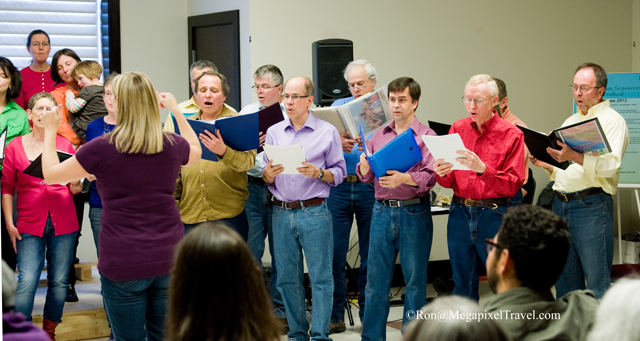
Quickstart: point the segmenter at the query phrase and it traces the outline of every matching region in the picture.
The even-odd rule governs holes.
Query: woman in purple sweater
[[[130,72],[116,77],[113,83],[113,99],[117,114],[117,124],[112,132],[91,141],[78,150],[75,156],[61,163],[57,159],[53,142],[60,123],[60,116],[53,112],[44,116],[45,142],[42,161],[45,179],[50,182],[60,182],[95,176],[103,207],[100,239],[98,268],[101,273],[102,292],[109,321],[116,340],[161,340],[168,297],[169,277],[174,249],[184,232],[173,194],[180,167],[198,162],[201,155],[200,141],[178,108],[175,98],[170,94],[157,94],[148,76],[138,72]],[[174,113],[182,136],[162,132],[158,102]]]

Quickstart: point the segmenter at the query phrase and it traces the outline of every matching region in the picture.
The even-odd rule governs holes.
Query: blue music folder
[[[211,122],[199,120],[187,119],[187,121],[191,126],[198,137],[201,133],[204,134],[206,130],[215,135],[216,130],[219,129],[222,138],[225,144],[236,151],[246,151],[256,149],[260,147],[259,140],[259,117],[257,112],[252,114],[224,117]],[[218,157],[201,143],[202,153],[202,158],[211,161],[218,161]],[[172,116],[175,133],[180,134],[175,117]]]
[[[413,135],[413,131],[410,128],[402,133],[373,154],[369,153],[365,140],[363,139],[364,152],[374,175],[378,180],[382,176],[386,176],[388,170],[395,170],[399,172],[405,172],[422,160],[422,154]],[[361,136],[364,136],[361,126]]]

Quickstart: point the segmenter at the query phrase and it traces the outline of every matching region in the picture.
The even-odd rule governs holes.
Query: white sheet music
[[[281,174],[300,174],[296,168],[303,167],[302,162],[306,161],[305,153],[303,147],[297,144],[288,146],[279,146],[264,144],[264,150],[268,158],[273,160],[273,165],[283,164],[284,170]]]
[[[7,135],[8,135],[8,130],[5,128],[0,135],[0,148],[1,146],[0,153],[0,160],[3,160],[5,155],[5,151]]]
[[[453,134],[438,136],[423,135],[422,138],[425,144],[433,156],[435,160],[442,159],[446,160],[442,163],[449,163],[453,164],[453,170],[471,170],[467,167],[462,165],[455,158],[464,157],[456,152],[459,150],[466,150],[462,140],[458,133]]]

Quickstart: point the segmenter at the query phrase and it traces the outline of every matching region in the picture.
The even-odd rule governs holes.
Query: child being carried
[[[108,113],[102,97],[103,93],[103,87],[100,78],[102,71],[100,64],[94,61],[82,61],[75,65],[72,71],[71,75],[78,83],[81,88],[77,98],[70,89],[65,93],[66,101],[66,106],[73,117],[70,117],[69,123],[79,139],[85,140],[86,130],[89,123],[96,119],[107,115]]]

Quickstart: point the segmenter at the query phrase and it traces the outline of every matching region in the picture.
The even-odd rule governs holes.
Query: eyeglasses
[[[362,81],[355,83],[348,83],[349,90],[350,89],[355,89],[356,87],[361,88],[363,88],[365,84],[367,84],[371,78],[372,77],[370,77],[365,80],[366,81]]]
[[[487,253],[488,255],[492,251],[494,247],[500,249],[501,249],[501,246],[493,241],[492,239],[488,238],[487,237],[484,241],[486,247]]]
[[[30,45],[33,47],[41,48],[39,47],[45,48],[49,46],[49,43],[47,42],[41,42],[43,43],[37,42],[32,42]]]
[[[585,86],[569,85],[570,89],[572,89],[573,92],[577,92],[578,90],[579,89],[581,93],[585,93],[589,91],[590,89],[595,88],[600,88],[597,86],[593,87]]]
[[[113,93],[111,92],[104,92],[103,95],[104,97],[111,98],[113,97]]]
[[[44,112],[42,111],[51,112],[53,109],[53,107],[36,107],[38,108],[34,108],[33,111],[39,113]]]
[[[309,95],[303,96],[295,95],[291,95],[285,94],[284,97],[285,101],[288,101],[290,99],[295,102],[299,101],[300,99],[310,97]]]
[[[471,102],[474,102],[476,106],[480,106],[484,104],[490,100],[491,99],[480,98],[476,98],[474,99],[463,96],[462,99],[465,104],[471,104]]]
[[[258,90],[267,91],[272,89],[275,88],[279,87],[280,85],[273,86],[269,86],[263,85],[262,86],[258,85],[254,85],[250,88],[252,88],[252,90],[257,92]]]

